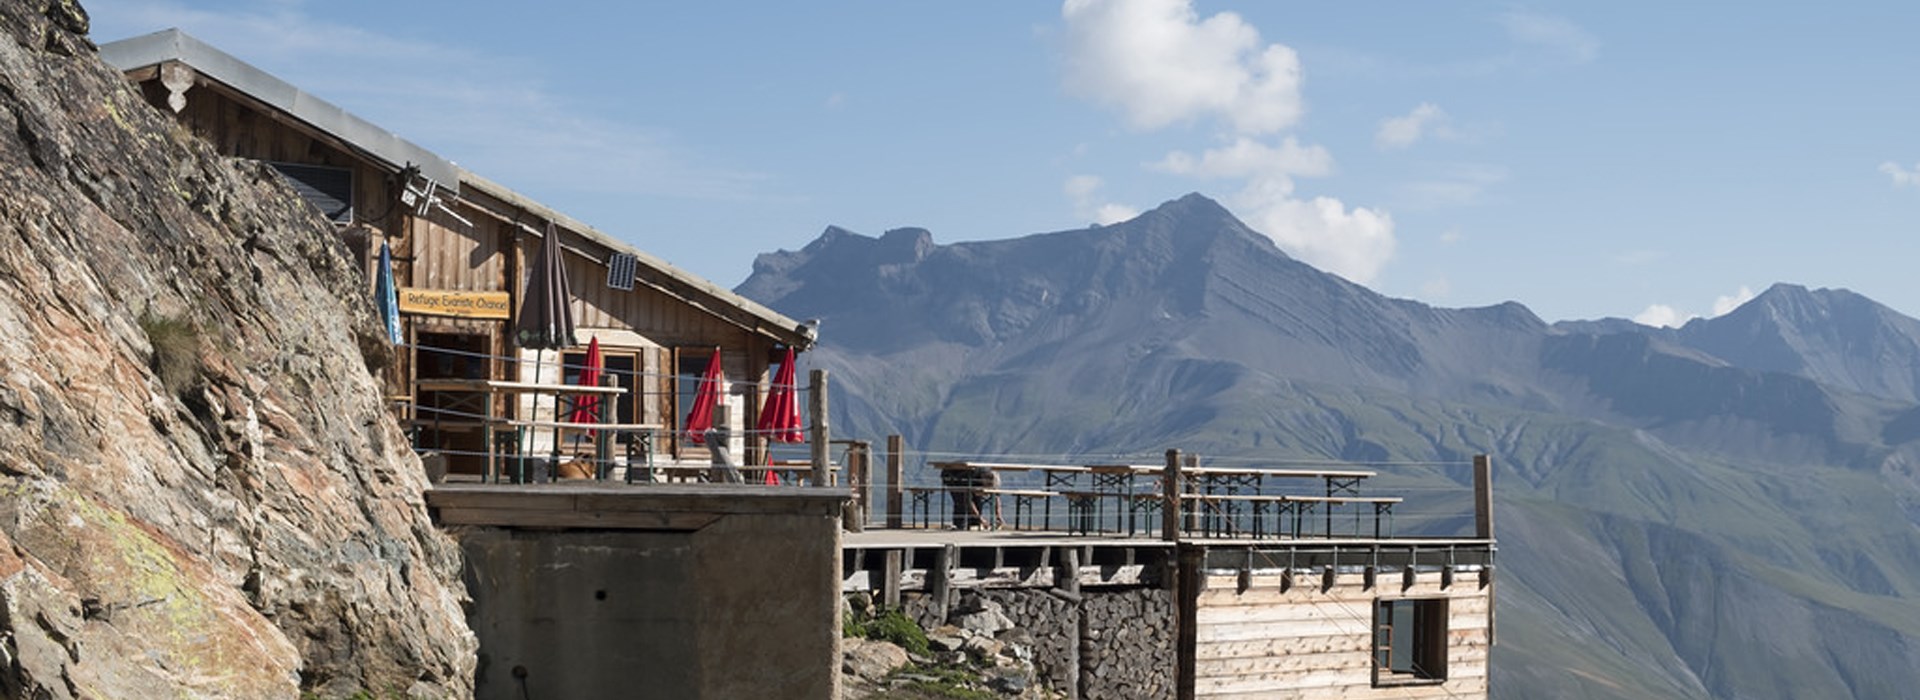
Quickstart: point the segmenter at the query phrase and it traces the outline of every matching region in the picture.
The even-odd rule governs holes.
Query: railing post
[[[1185,527],[1188,531],[1203,530],[1203,524],[1207,522],[1207,515],[1202,511],[1213,506],[1212,503],[1203,500],[1197,503],[1195,508],[1185,514]],[[1183,455],[1185,469],[1197,472],[1200,456],[1196,453]],[[1210,487],[1207,491],[1211,493]]]
[[[868,443],[864,441],[851,441],[845,454],[846,480],[853,497],[846,507],[843,517],[845,530],[851,532],[864,532],[871,501],[868,476]]]
[[[1181,457],[1179,449],[1169,449],[1166,453],[1166,461],[1163,477],[1162,491],[1163,539],[1170,542],[1179,541],[1181,532]]]
[[[903,529],[904,493],[904,443],[902,435],[889,435],[887,439],[887,480],[888,484],[887,503],[887,527],[893,529]]]
[[[1473,457],[1473,470],[1476,534],[1477,539],[1490,540],[1494,538],[1491,486],[1491,469],[1490,456],[1482,454]]]
[[[612,449],[613,431],[605,429],[594,431],[595,469],[595,477],[599,480],[611,479],[612,474]],[[602,425],[611,425],[617,423],[618,394],[597,394],[598,416]],[[616,377],[609,373],[600,377],[600,387],[613,387],[617,385]]]
[[[827,382],[828,372],[823,369],[812,369],[809,375],[809,419],[811,427],[811,450],[812,482],[815,487],[830,485],[829,454],[830,432],[828,422]]]

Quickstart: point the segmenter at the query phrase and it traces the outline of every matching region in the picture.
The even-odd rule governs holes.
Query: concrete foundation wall
[[[594,497],[591,509],[554,502],[550,511],[534,515],[537,504],[525,503],[528,513],[480,516],[439,499],[437,511],[460,541],[467,561],[466,579],[473,601],[468,618],[481,642],[475,697],[487,699],[640,697],[725,699],[766,697],[834,699],[839,695],[839,513],[845,494],[823,490],[809,498],[794,494],[812,489],[783,489],[790,498],[767,498],[770,489],[702,489],[633,488],[616,500]],[[563,524],[585,513],[602,527]],[[501,501],[487,500],[486,509],[497,512]],[[484,526],[470,521],[489,518],[500,522]]]

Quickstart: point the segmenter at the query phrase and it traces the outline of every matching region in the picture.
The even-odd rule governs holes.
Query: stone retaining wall
[[[1173,603],[1170,591],[1145,586],[1108,589],[1084,588],[1078,595],[1049,589],[997,589],[956,591],[944,615],[934,609],[932,596],[904,591],[901,602],[905,613],[929,630],[948,624],[1029,646],[1038,680],[1077,699],[1096,700],[1108,698],[1174,698],[1173,676],[1175,663]],[[1010,622],[1012,630],[999,629]]]
[[[1080,694],[1084,698],[1171,698],[1175,696],[1174,676],[1176,662],[1175,645],[1174,605],[1170,591],[1152,588],[1136,588],[1109,592],[1095,592],[1087,595],[1082,606],[1079,662],[1082,668]]]

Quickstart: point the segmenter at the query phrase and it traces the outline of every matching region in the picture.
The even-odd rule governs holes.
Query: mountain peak
[[[1796,284],[1779,283],[1722,317],[1692,321],[1678,331],[1680,341],[1740,366],[1805,376],[1836,387],[1903,400],[1920,397],[1920,324],[1873,300],[1846,289],[1812,289]]]
[[[1246,229],[1245,224],[1219,203],[1201,194],[1195,192],[1167,201],[1137,217],[1134,221],[1149,221],[1160,220],[1173,224],[1180,229],[1193,231],[1218,229],[1229,223],[1232,228]]]
[[[1839,317],[1850,317],[1863,320],[1876,317],[1894,316],[1896,313],[1871,299],[1846,289],[1810,288],[1798,284],[1776,283],[1748,302],[1719,318],[1700,321],[1708,324],[1729,321],[1740,323],[1766,323],[1790,330],[1826,324]]]

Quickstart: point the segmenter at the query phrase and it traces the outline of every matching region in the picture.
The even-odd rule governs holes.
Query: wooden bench
[[[946,489],[936,486],[906,486],[902,489],[908,497],[910,510],[917,516],[920,527],[925,528],[931,527],[930,520],[931,503],[935,494],[945,493]]]
[[[1060,492],[1047,490],[987,488],[982,490],[982,493],[994,497],[994,507],[996,519],[1000,516],[999,509],[999,496],[1011,496],[1014,500],[1015,517],[1013,523],[1014,529],[1023,529],[1026,519],[1032,515],[1032,506],[1035,499],[1045,499],[1060,496]]]
[[[1256,538],[1264,537],[1270,532],[1276,537],[1282,534],[1280,515],[1289,496],[1269,494],[1219,494],[1187,493],[1182,495],[1183,502],[1190,502],[1205,506],[1210,505],[1215,507],[1196,514],[1189,510],[1189,517],[1197,517],[1201,531],[1207,534],[1235,535],[1239,531],[1235,521],[1236,505],[1244,505],[1248,507],[1252,534]],[[1271,515],[1274,522],[1270,531],[1264,523],[1263,517]]]
[[[1373,538],[1380,539],[1382,532],[1381,523],[1383,516],[1390,519],[1392,507],[1405,499],[1398,497],[1319,496],[1282,495],[1284,504],[1291,504],[1294,518],[1293,536],[1297,539],[1301,535],[1305,512],[1316,507],[1322,507],[1325,515],[1325,529],[1322,533],[1324,537],[1332,538],[1332,506],[1346,504],[1367,504],[1373,506],[1374,514]],[[1360,510],[1355,510],[1355,530],[1357,536],[1359,529]]]
[[[1057,493],[1068,501],[1068,533],[1083,534],[1104,531],[1098,524],[1104,517],[1105,505],[1110,502],[1115,506],[1114,532],[1132,535],[1140,533],[1139,518],[1143,509],[1156,509],[1162,500],[1159,493],[1136,491],[1098,490],[1064,490]],[[1152,521],[1149,517],[1147,530],[1150,534]]]

